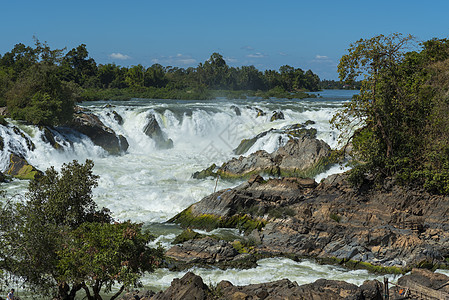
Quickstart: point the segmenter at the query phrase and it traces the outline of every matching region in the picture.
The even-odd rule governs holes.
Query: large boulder
[[[19,179],[35,179],[42,175],[42,172],[38,170],[33,166],[28,163],[25,158],[15,154],[10,154],[10,165],[8,171],[7,169],[7,174]]]
[[[150,114],[147,118],[147,123],[144,128],[143,130],[145,134],[154,140],[155,142],[156,147],[160,149],[168,149],[173,148],[173,141],[165,136],[156,119],[154,115]]]
[[[264,174],[272,176],[303,177],[312,177],[326,170],[331,164],[330,156],[331,154],[331,148],[324,141],[313,138],[304,134],[301,138],[290,139],[287,144],[272,153],[261,150],[244,157],[235,158],[225,163],[214,172],[207,172],[201,171],[193,174],[194,178],[200,179],[207,175],[218,176],[225,179],[233,179],[248,178],[254,174]]]
[[[45,127],[41,127],[42,134],[41,137],[42,141],[51,145],[54,149],[59,150],[63,149],[62,148],[61,144],[59,144],[56,140],[55,135],[52,130],[51,128],[44,126]]]
[[[271,123],[272,122],[276,120],[283,120],[285,119],[284,115],[282,111],[274,111],[270,119]]]
[[[95,145],[98,145],[111,154],[116,155],[125,152],[128,148],[128,143],[125,137],[121,135],[117,135],[112,129],[104,125],[99,118],[99,117],[91,113],[80,111],[74,115],[74,118],[69,127],[89,137]]]
[[[272,128],[266,131],[260,133],[254,137],[247,139],[243,139],[240,143],[238,147],[233,151],[235,155],[240,155],[244,154],[259,140],[269,134],[284,134],[291,139],[297,138],[301,138],[305,136],[312,138],[316,138],[317,130],[314,128],[308,128],[309,125],[314,124],[314,122],[309,120],[304,123],[300,124],[287,125],[279,129]]]
[[[166,290],[155,295],[152,299],[157,300],[181,299],[188,300],[200,300],[213,299],[210,294],[211,294],[209,287],[205,284],[200,276],[198,276],[191,272],[187,272],[181,279],[177,278],[173,280],[170,287]]]

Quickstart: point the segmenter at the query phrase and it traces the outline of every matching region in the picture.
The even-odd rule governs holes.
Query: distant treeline
[[[202,99],[215,98],[217,90],[223,91],[224,96],[229,95],[241,95],[273,97],[279,96],[289,97],[304,96],[303,92],[320,90],[320,78],[310,70],[305,71],[286,65],[281,67],[278,71],[272,70],[260,71],[253,66],[229,67],[221,54],[213,53],[209,59],[195,67],[181,68],[157,64],[147,67],[140,65],[124,67],[113,64],[97,64],[95,60],[89,57],[86,45],[82,44],[67,52],[63,49],[52,50],[46,43],[42,43],[36,40],[34,47],[29,46],[19,43],[10,51],[0,56],[0,104],[5,105],[8,98],[8,91],[18,82],[23,81],[25,77],[30,76],[30,70],[38,72],[46,68],[50,68],[56,79],[66,83],[70,83],[72,88],[76,88],[77,99],[87,100],[106,99],[119,97],[124,99],[134,97],[188,99]]]

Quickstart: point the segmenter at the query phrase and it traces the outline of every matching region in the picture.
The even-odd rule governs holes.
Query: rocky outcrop
[[[295,178],[272,179],[267,181],[260,177],[255,177],[233,189],[223,190],[210,195],[186,209],[171,220],[185,227],[207,228],[206,223],[212,228],[225,226],[243,229],[240,224],[258,222],[258,226],[248,226],[252,236],[261,242],[256,248],[258,252],[274,255],[291,254],[303,257],[314,257],[326,263],[339,263],[354,268],[365,268],[373,271],[394,272],[402,272],[413,266],[426,265],[448,265],[449,251],[449,197],[432,195],[420,190],[408,189],[387,181],[383,188],[372,188],[372,183],[368,181],[360,188],[355,188],[349,185],[344,175],[332,175],[318,185]]]
[[[41,127],[42,134],[41,138],[45,143],[49,143],[53,148],[57,150],[61,150],[62,148],[61,144],[58,143],[55,138],[55,135],[50,128],[46,127]]]
[[[107,116],[110,116],[112,114],[113,119],[120,125],[123,125],[124,121],[122,116],[115,111],[112,111],[110,114],[108,111]]]
[[[187,272],[181,279],[174,279],[168,289],[149,298],[138,298],[141,299],[156,299],[160,300],[164,299],[196,299],[201,300],[218,299],[293,299],[336,300],[344,299],[371,300],[379,300],[383,299],[381,294],[382,284],[377,281],[366,281],[361,287],[341,281],[326,280],[322,279],[318,280],[313,283],[299,286],[296,282],[284,279],[267,283],[253,284],[242,286],[234,286],[230,281],[222,281],[214,288],[208,287],[203,281],[201,277],[191,272]]]
[[[16,154],[10,154],[10,164],[9,168],[6,173],[9,175],[19,179],[35,179],[42,175],[42,172],[38,170],[27,162],[26,159]]]
[[[9,116],[9,112],[7,107],[5,105],[4,107],[0,107],[0,116],[4,116],[5,117]]]
[[[283,113],[281,112],[283,111],[274,111],[270,119],[271,123],[272,122],[276,120],[284,120],[285,118]]]
[[[194,266],[212,266],[225,269],[230,268],[237,268],[242,269],[253,268],[257,266],[256,257],[251,252],[252,248],[247,246],[246,243],[240,240],[236,240],[232,242],[222,240],[215,236],[201,237],[203,238],[189,240],[174,246],[167,251],[165,255],[170,261],[168,267],[172,270],[182,270],[190,268]]]
[[[94,115],[94,114],[81,111],[78,111],[74,116],[73,120],[69,127],[89,137],[95,145],[98,145],[111,154],[116,155],[125,152],[128,148],[128,143],[125,137],[121,135],[117,135],[112,129],[104,125],[101,121],[98,116]]]
[[[239,107],[238,107],[234,105],[233,104],[230,108],[234,111],[237,116],[240,116],[241,115],[241,111],[240,111]]]
[[[201,277],[196,275],[191,272],[188,272],[180,279],[177,278],[173,280],[170,287],[166,290],[157,294],[150,299],[158,300],[173,299],[198,300],[209,299],[213,299],[209,288],[203,281]]]
[[[160,149],[168,149],[173,148],[173,142],[170,138],[166,138],[159,125],[154,115],[152,114],[147,117],[148,121],[146,125],[143,130],[145,134],[154,140],[155,142],[156,147]]]
[[[233,159],[225,163],[215,171],[204,174],[204,172],[197,172],[193,174],[193,178],[201,179],[205,175],[219,176],[225,179],[248,178],[254,174],[263,174],[275,176],[279,176],[312,177],[324,171],[331,163],[330,159],[331,151],[330,147],[323,141],[305,135],[300,138],[294,139],[290,139],[287,144],[270,154],[264,150],[260,150],[245,157],[241,156]]]

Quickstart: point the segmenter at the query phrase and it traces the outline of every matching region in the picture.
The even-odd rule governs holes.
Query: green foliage
[[[199,239],[204,237],[204,235],[198,233],[188,228],[189,229],[184,230],[182,233],[175,237],[175,238],[172,243],[173,244],[180,244],[185,242],[186,241],[195,239]]]
[[[191,206],[168,221],[179,224],[182,228],[194,228],[201,229],[209,231],[218,228],[237,228],[241,232],[249,233],[255,229],[260,230],[266,225],[266,221],[258,219],[253,218],[245,214],[237,214],[227,218],[210,214],[202,214],[197,216],[193,215]]]
[[[153,238],[147,233],[143,233],[141,229],[142,225],[129,222],[114,223],[107,209],[98,210],[92,198],[92,190],[97,184],[98,177],[92,173],[93,163],[87,160],[84,165],[75,161],[64,165],[59,173],[53,168],[49,168],[43,176],[30,182],[26,201],[15,203],[7,202],[2,205],[0,216],[0,236],[2,240],[2,248],[0,248],[0,270],[21,281],[26,288],[31,289],[34,293],[48,297],[52,295],[62,299],[73,299],[79,290],[84,289],[89,299],[101,299],[99,292],[104,287],[107,293],[115,282],[122,285],[120,292],[126,287],[134,286],[144,271],[152,271],[162,256],[162,249],[150,249],[145,245]],[[118,292],[111,300],[118,296]]]
[[[153,249],[146,245],[153,237],[148,233],[142,233],[142,224],[134,224],[129,221],[122,223],[94,223],[86,222],[74,230],[63,236],[62,249],[57,251],[59,258],[57,267],[59,272],[58,280],[74,285],[82,281],[89,299],[101,299],[99,293],[104,286],[104,292],[109,293],[116,282],[122,284],[122,288],[113,296],[117,297],[125,287],[133,287],[137,285],[139,279],[145,271],[152,272],[160,262],[163,252],[161,248]],[[87,285],[92,287],[93,295],[91,296]]]
[[[73,114],[74,102],[73,91],[63,82],[57,76],[55,67],[40,64],[36,64],[28,69],[15,83],[12,87],[6,94],[7,105],[12,118],[26,121],[32,124],[53,126],[63,124],[71,120]]]
[[[423,184],[429,191],[448,194],[449,190],[449,169],[448,158],[449,138],[447,131],[449,124],[446,116],[449,111],[447,92],[449,88],[449,80],[446,74],[449,69],[449,42],[445,40],[431,40],[421,44],[422,50],[406,52],[405,50],[412,40],[411,36],[403,36],[398,33],[387,36],[380,35],[369,39],[362,39],[353,44],[349,50],[349,54],[343,56],[338,67],[340,79],[350,83],[359,76],[363,75],[361,91],[332,119],[334,127],[344,130],[342,138],[352,142],[355,167],[351,172],[350,180],[357,185],[362,184],[365,174],[370,174],[380,183],[386,177],[392,176],[404,184]]]

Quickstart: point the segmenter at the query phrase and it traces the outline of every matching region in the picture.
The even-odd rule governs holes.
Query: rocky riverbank
[[[320,279],[310,284],[300,285],[287,279],[266,283],[237,286],[228,281],[222,281],[215,286],[207,286],[200,277],[188,271],[182,278],[178,278],[173,280],[170,287],[164,291],[156,293],[151,291],[136,291],[128,293],[121,298],[123,300],[140,300],[191,299],[201,300],[224,299],[293,299],[334,300],[383,300],[385,295],[384,284],[376,280],[365,281],[361,286],[359,286],[342,281]],[[388,286],[388,292],[390,299],[394,300],[399,299],[404,299],[405,293],[410,292],[407,288],[412,288],[417,284],[423,286],[444,296],[449,292],[449,286],[444,284],[449,283],[449,277],[426,270],[413,269],[410,274],[399,278],[398,282],[399,286],[393,284]]]
[[[261,176],[254,176],[248,181],[232,189],[223,190],[210,195],[186,209],[171,220],[186,228],[199,228],[208,230],[218,227],[235,227],[247,233],[247,238],[252,241],[252,253],[273,256],[279,255],[316,258],[324,262],[340,263],[353,268],[364,268],[375,271],[390,272],[403,272],[415,266],[434,266],[447,267],[449,259],[449,197],[431,195],[423,191],[402,187],[390,181],[380,188],[373,188],[373,182],[367,181],[359,188],[351,187],[344,174],[330,176],[318,185],[312,180],[289,178],[264,180]],[[203,239],[196,239],[176,246],[169,251],[169,255],[175,252],[184,252],[192,254],[193,245],[203,243]],[[182,255],[178,253],[171,256],[175,259],[181,259]]]

